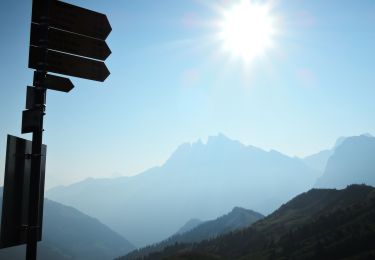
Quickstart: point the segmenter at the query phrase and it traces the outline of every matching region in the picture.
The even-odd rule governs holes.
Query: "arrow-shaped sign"
[[[76,33],[99,39],[105,40],[111,31],[112,29],[106,15],[83,8],[59,1],[55,0],[33,0],[33,9],[32,22],[37,23],[42,23],[42,15],[43,7],[46,6],[46,1],[49,1],[49,26],[67,31]]]
[[[70,79],[63,77],[48,74],[46,75],[45,84],[48,89],[65,92],[70,92],[74,87],[74,86],[70,80]]]
[[[74,87],[70,79],[63,77],[58,76],[49,74],[47,74],[44,83],[45,87],[52,90],[66,92],[70,92]],[[36,81],[38,77],[36,76],[36,72],[34,72],[34,80],[33,84],[34,86],[38,86],[40,83]]]
[[[104,60],[112,53],[105,41],[93,38],[78,34],[60,30],[52,28],[49,28],[48,33],[48,37],[47,48],[77,55],[91,58],[100,60]],[[37,46],[43,46],[43,41],[41,41],[42,29],[40,25],[33,23],[31,25],[31,30],[30,45]]]
[[[47,50],[47,55],[45,67],[47,71],[53,72],[55,73],[68,75],[102,82],[111,74],[103,62],[72,55],[51,50]],[[44,49],[33,46],[30,46],[29,59],[29,68],[36,69],[43,69],[44,62],[42,58]]]

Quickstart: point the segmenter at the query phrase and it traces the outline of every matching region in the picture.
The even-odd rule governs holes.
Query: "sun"
[[[222,19],[219,23],[219,38],[222,43],[224,50],[229,52],[235,56],[241,58],[246,62],[250,62],[255,58],[264,54],[267,49],[272,46],[273,37],[276,31],[275,26],[275,20],[271,13],[271,7],[269,4],[265,3],[256,2],[252,0],[240,0],[230,8],[222,11]]]

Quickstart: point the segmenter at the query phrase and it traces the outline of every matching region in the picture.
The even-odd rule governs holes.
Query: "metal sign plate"
[[[24,110],[22,114],[22,126],[21,133],[23,134],[27,133],[31,133],[35,131],[39,131],[42,130],[41,127],[41,121],[43,116],[43,112],[39,110]]]
[[[76,33],[103,40],[105,40],[110,33],[112,29],[106,15],[60,1],[54,0],[49,0],[49,25],[52,27],[67,31]],[[33,0],[33,9],[32,22],[37,23],[43,22],[42,17],[43,6],[45,6],[46,0],[41,0],[37,1]]]
[[[104,60],[112,53],[105,41],[73,33],[52,28],[49,28],[48,33],[48,39],[47,48],[50,49],[73,54],[87,57],[100,60]],[[42,33],[41,26],[32,22],[31,27],[30,45],[41,47],[44,43],[40,40]]]
[[[45,87],[51,90],[66,92],[70,92],[74,87],[70,79],[63,77],[58,76],[49,74],[47,74],[45,80]],[[34,71],[34,80],[33,85],[36,86],[40,84],[37,81],[36,71],[35,73]],[[27,107],[27,109],[31,109],[29,108]]]
[[[26,242],[26,237],[27,233],[25,227],[28,223],[28,215],[30,178],[31,160],[24,156],[31,153],[32,147],[32,142],[24,139],[9,135],[8,134],[7,142],[7,146],[5,172],[2,209],[1,229],[0,240],[0,248],[10,247],[27,243]],[[44,189],[41,188],[39,192],[39,197],[40,201],[38,225],[40,226],[38,237],[39,242],[42,236],[42,224]],[[45,168],[46,158],[46,145],[42,145],[41,180],[41,187],[44,187]]]
[[[50,50],[47,50],[47,59],[46,70],[55,73],[61,74],[93,80],[103,82],[110,74],[110,73],[104,62],[99,61],[85,58],[68,54]],[[29,68],[36,69],[43,69],[43,63],[42,59],[43,53],[43,49],[34,46],[30,46],[29,59]]]
[[[39,89],[34,87],[28,86],[27,88],[26,105],[26,109],[33,109],[37,107],[38,106],[43,106],[45,103],[45,96],[39,93],[39,92],[43,91]],[[39,97],[39,101],[38,99]]]

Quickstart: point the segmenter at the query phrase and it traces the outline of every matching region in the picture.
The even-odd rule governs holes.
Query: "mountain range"
[[[207,144],[200,141],[192,144],[187,143],[180,146],[162,166],[153,168],[136,176],[111,179],[88,179],[76,184],[54,188],[46,192],[47,197],[64,204],[72,206],[91,216],[95,217],[127,238],[138,247],[158,242],[170,236],[189,219],[193,217],[201,219],[213,219],[228,212],[235,206],[253,209],[264,214],[269,213],[296,195],[311,188],[317,177],[322,174],[307,166],[302,159],[287,156],[276,151],[267,151],[251,146],[246,146],[223,135],[208,138]]]
[[[200,142],[182,144],[162,166],[153,168],[136,176],[111,179],[88,179],[72,185],[58,187],[47,191],[46,196],[61,203],[75,207],[87,214],[95,217],[130,240],[138,247],[152,244],[170,237],[190,218],[211,219],[224,214],[236,206],[253,209],[266,215],[270,213],[292,197],[313,187],[342,188],[353,183],[375,185],[375,177],[374,170],[375,138],[368,134],[357,136],[339,138],[332,148],[305,158],[290,157],[273,150],[267,151],[251,146],[247,146],[221,135],[210,137],[206,143]]]
[[[375,259],[375,187],[363,185],[351,185],[342,190],[330,189],[313,189],[296,197],[265,218],[255,223],[250,227],[221,236],[211,240],[206,240],[199,243],[177,243],[166,248],[162,252],[153,253],[143,259],[229,259]]]
[[[265,218],[262,214],[249,210],[238,207],[235,207],[231,212],[218,218],[214,220],[206,221],[199,224],[194,228],[182,233],[178,233],[163,241],[159,243],[136,250],[130,253],[124,257],[119,259],[125,260],[138,259],[144,257],[153,252],[160,251],[166,247],[178,243],[184,243],[199,242],[205,240],[212,239],[216,237],[233,231],[242,229],[248,227],[260,219]]]
[[[138,249],[137,253],[151,252],[164,248],[167,252],[172,247],[171,243],[188,243],[213,238],[242,227],[235,224],[247,222],[240,218],[227,225],[227,219],[219,225],[212,224],[221,219],[203,222],[198,219],[213,219],[229,211],[234,206],[239,206],[223,217],[234,216],[245,208],[250,208],[265,214],[270,213],[294,196],[311,188],[343,188],[354,183],[359,184],[375,185],[375,138],[368,134],[359,136],[339,138],[333,148],[304,158],[290,157],[276,151],[267,151],[251,146],[247,146],[221,135],[210,137],[206,143],[200,142],[182,144],[162,166],[153,168],[136,176],[111,179],[88,179],[72,185],[58,187],[47,191],[46,196],[61,203],[50,200],[45,201],[44,240],[40,245],[41,259],[108,259],[125,254],[136,248],[123,237],[129,238],[137,247],[148,245],[146,252]],[[312,203],[318,208],[312,211],[312,206],[306,207],[307,211],[298,210],[301,216],[297,217],[290,212],[281,218],[287,218],[291,215],[294,221],[300,218],[304,219],[303,225],[315,225],[316,218],[311,218],[324,203],[317,201]],[[24,248],[16,247],[0,251],[0,258],[19,259],[24,253]],[[319,194],[324,194],[321,189]],[[284,206],[271,215],[281,210]],[[120,235],[111,230],[116,230]]]
[[[75,209],[50,200],[46,199],[44,203],[43,235],[42,240],[39,244],[38,259],[44,260],[88,259],[99,260],[112,259],[118,255],[125,254],[133,250],[134,246],[124,238],[97,220],[82,213]],[[0,250],[0,259],[15,260],[24,259],[26,250],[25,246],[17,246]],[[2,202],[2,188],[0,199]],[[0,216],[1,214],[1,206],[0,208]]]

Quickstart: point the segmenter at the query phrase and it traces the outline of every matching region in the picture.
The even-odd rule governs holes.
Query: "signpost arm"
[[[43,117],[45,109],[45,99],[46,95],[45,80],[47,74],[46,69],[47,52],[49,9],[49,1],[39,0],[33,0],[34,2],[38,2],[42,10],[41,11],[41,42],[43,42],[43,62],[39,66],[34,76],[35,87],[38,89],[35,99],[36,103],[34,108],[40,111],[42,115],[40,118],[39,127],[33,131],[32,144],[32,154],[31,167],[30,180],[29,199],[28,220],[27,244],[26,251],[26,260],[36,260],[37,256],[37,244],[39,232],[41,227],[38,226],[39,213],[39,206],[42,202],[40,197],[41,173],[43,125]]]

